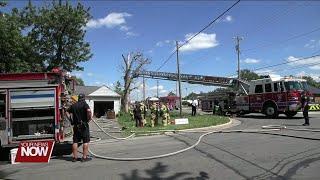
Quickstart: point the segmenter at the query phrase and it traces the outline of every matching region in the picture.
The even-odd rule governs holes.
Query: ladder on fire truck
[[[192,84],[198,84],[210,86],[231,87],[237,86],[238,82],[240,86],[245,92],[247,95],[246,91],[248,84],[247,82],[242,80],[238,81],[238,79],[234,78],[223,77],[213,76],[200,75],[186,74],[180,74],[180,78],[182,82],[186,82]],[[133,76],[138,77],[142,77],[156,79],[167,80],[174,81],[178,81],[178,74],[176,73],[165,72],[149,71],[142,71],[137,73]]]

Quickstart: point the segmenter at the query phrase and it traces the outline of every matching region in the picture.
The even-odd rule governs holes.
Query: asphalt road
[[[201,143],[195,148],[181,154],[165,158],[143,161],[132,161],[134,162],[104,160],[95,158],[91,161],[83,163],[79,162],[73,163],[70,156],[59,157],[55,157],[51,159],[49,164],[20,164],[14,165],[6,164],[2,164],[0,168],[0,178],[11,179],[74,179],[78,180],[97,179],[117,179],[121,180],[142,179],[164,179],[168,180],[189,179],[193,179],[198,180],[203,179],[320,179],[320,141],[289,137],[264,134],[240,133],[229,133],[227,134],[215,134],[205,137]],[[101,136],[102,140],[91,146],[92,150],[98,154],[115,157],[138,157],[149,156],[167,153],[184,148],[196,142],[201,133],[172,134],[148,137],[139,137],[126,141],[113,141],[109,139],[100,132],[96,132],[96,128],[92,127],[92,134],[96,136]],[[306,128],[300,125],[304,123],[300,113],[295,119],[285,119],[283,116],[278,119],[266,119],[257,113],[240,118],[235,118],[241,122],[241,124],[230,129],[259,129],[263,125],[275,124],[280,125],[284,125],[291,128]],[[284,130],[276,133],[282,135],[286,135],[304,137],[320,138],[320,134],[300,131]],[[309,115],[311,116],[309,129],[320,129],[320,113]],[[118,135],[116,124],[112,122],[107,122],[103,124],[106,129],[114,131],[113,135]]]

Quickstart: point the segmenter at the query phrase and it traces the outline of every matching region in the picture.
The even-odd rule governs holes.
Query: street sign
[[[186,118],[183,118],[179,119],[175,119],[175,124],[177,125],[181,124],[179,125],[184,124],[189,124],[188,119]]]

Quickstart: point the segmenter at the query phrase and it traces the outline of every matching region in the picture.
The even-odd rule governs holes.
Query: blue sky
[[[241,46],[241,68],[254,69],[265,66],[293,60],[302,57],[307,57],[315,54],[320,54],[320,2],[314,1],[242,1],[215,23],[181,49],[180,57],[182,73],[198,74],[220,76],[229,76],[235,74],[237,66],[234,37],[238,35],[242,37]],[[202,28],[236,1],[100,1],[82,1],[84,5],[91,8],[92,19],[87,26],[86,40],[90,42],[93,55],[91,60],[83,64],[85,71],[72,73],[84,79],[86,85],[100,85],[104,84],[110,86],[118,80],[122,80],[122,74],[119,68],[122,60],[120,55],[136,51],[141,51],[148,57],[152,58],[152,64],[148,65],[148,70],[156,70],[170,54],[175,47],[174,40],[182,42]],[[306,66],[312,63],[320,62],[320,57],[306,60],[266,69],[262,69],[257,73],[279,75],[309,75],[320,81],[320,65]],[[187,93],[213,90],[215,88],[198,85],[191,85],[182,83],[183,95]],[[176,82],[159,81],[161,95],[166,95],[170,90],[175,92]],[[176,72],[175,56],[159,71]],[[148,96],[155,95],[156,81],[151,79],[147,81]],[[8,8],[23,6],[28,1],[10,1]],[[142,98],[141,91],[137,91],[132,94],[133,100]],[[43,3],[36,1],[37,6]]]

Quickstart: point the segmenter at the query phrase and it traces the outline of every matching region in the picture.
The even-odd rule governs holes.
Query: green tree
[[[123,87],[120,82],[121,81],[117,81],[114,86],[113,89],[115,92],[122,96],[123,96],[123,88],[121,87]]]
[[[11,14],[7,13],[0,17],[0,69],[0,73],[17,72],[25,71],[29,71],[30,67],[30,63],[26,61],[25,56],[24,50],[26,49],[26,43],[25,45],[26,39],[21,35],[21,30],[23,26],[20,21],[19,15],[17,9],[13,9]]]
[[[176,94],[171,91],[168,93],[168,96],[176,96]]]
[[[318,88],[320,88],[320,82],[315,81],[312,77],[308,76],[303,76],[302,78],[308,81],[307,82],[307,83],[312,86]]]
[[[51,71],[53,67],[60,67],[67,71],[78,70],[84,70],[79,65],[80,62],[84,62],[89,60],[91,56],[89,44],[83,40],[86,32],[85,27],[90,17],[89,10],[79,3],[74,7],[67,2],[64,4],[53,1],[51,5],[37,8],[32,5],[30,0],[26,7],[19,11],[15,8],[11,12],[0,16],[0,73],[17,72],[28,72]],[[5,7],[5,3],[0,5]]]
[[[85,84],[82,78],[74,76],[75,82],[76,80],[77,85],[81,86],[85,86]]]
[[[86,9],[83,5],[79,3],[74,7],[66,1],[63,5],[61,2],[53,1],[51,5],[36,8],[30,3],[25,7],[21,13],[21,17],[26,26],[26,29],[29,29],[27,36],[29,37],[30,43],[37,52],[36,53],[42,58],[43,62],[40,66],[45,65],[46,70],[49,71],[56,67],[61,67],[65,70],[69,71],[76,70],[83,70],[83,67],[79,67],[79,63],[87,61],[91,58],[90,47],[88,43],[83,40],[86,32],[85,27],[90,18],[89,9]]]
[[[259,79],[260,78],[259,75],[254,72],[251,71],[247,69],[244,69],[240,71],[240,75],[241,79],[248,81],[253,80]]]
[[[193,92],[191,92],[191,93],[184,97],[183,99],[186,100],[196,99],[199,94],[197,94]]]

